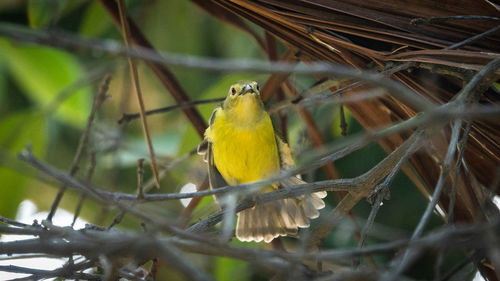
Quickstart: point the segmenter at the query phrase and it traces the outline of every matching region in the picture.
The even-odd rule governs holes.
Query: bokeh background
[[[99,111],[90,138],[89,151],[95,151],[97,163],[92,181],[98,186],[109,190],[134,193],[137,186],[137,159],[149,157],[139,120],[123,125],[116,123],[123,113],[137,112],[138,108],[131,84],[126,58],[85,48],[62,49],[57,46],[48,46],[19,42],[14,39],[0,36],[0,215],[15,219],[21,202],[28,200],[40,211],[48,211],[60,187],[17,160],[16,155],[30,143],[36,156],[64,171],[69,169],[90,110],[93,96],[107,73],[112,76],[107,99]],[[219,58],[256,59],[267,59],[266,55],[249,35],[217,20],[190,2],[182,0],[144,1],[127,1],[128,13],[158,51]],[[93,39],[123,41],[120,31],[100,4],[95,1],[36,0],[32,1],[2,0],[0,4],[0,26],[21,26],[35,31],[62,32]],[[148,117],[152,139],[160,164],[164,166],[177,162],[161,181],[161,189],[150,191],[165,193],[178,192],[189,183],[199,186],[205,177],[205,165],[199,155],[186,156],[201,140],[185,116],[178,110]],[[391,186],[391,198],[385,202],[376,219],[374,228],[367,241],[368,245],[375,243],[409,237],[424,210],[427,200],[401,172]],[[192,100],[224,97],[230,84],[242,79],[254,80],[264,83],[269,75],[210,71],[177,67],[170,67]],[[267,280],[270,276],[246,263],[228,258],[209,258],[192,255],[193,261],[221,280]],[[324,249],[357,246],[356,234],[363,225],[370,211],[370,204],[363,201],[351,212],[356,220],[345,219],[328,237],[323,245]],[[335,166],[341,177],[355,177],[368,170],[386,156],[385,152],[375,143],[336,162]],[[138,66],[141,86],[147,110],[176,104],[152,72],[139,61]],[[318,105],[311,112],[326,142],[330,143],[341,138],[338,106]],[[293,110],[287,114],[288,139],[293,150],[299,160],[302,152],[311,150],[311,143],[303,122]],[[102,206],[90,200],[85,200],[80,218],[87,222],[104,226],[110,225],[119,211],[107,206]],[[185,208],[179,200],[147,204],[144,208],[174,221]],[[436,257],[432,253],[423,257],[413,266],[408,275],[417,279],[432,279]],[[218,209],[211,197],[206,197],[196,209],[192,218],[193,223]],[[61,203],[61,209],[73,214],[80,198],[79,194],[68,190]],[[314,77],[293,75],[289,78],[298,89],[305,89],[315,82]],[[463,252],[458,251],[445,256],[443,272],[465,257]],[[117,228],[140,231],[140,222],[126,215]],[[364,130],[345,110],[349,135]],[[166,266],[161,269],[159,280],[175,280],[180,279]],[[324,171],[319,169],[303,176],[308,181],[326,179]],[[216,104],[197,106],[207,120]],[[89,162],[86,152],[77,176],[83,179]],[[332,194],[327,197],[328,206],[322,214],[335,207],[336,197]],[[374,256],[374,262],[379,265],[388,261],[390,256]],[[432,228],[444,222],[435,214],[428,228]],[[470,279],[475,274],[471,268],[465,267],[463,275]],[[263,244],[243,243],[249,247],[270,247]],[[150,168],[145,167],[145,179],[151,179]],[[259,35],[264,33],[260,28],[248,23]],[[278,49],[281,53],[286,48],[277,40]],[[293,244],[295,239],[285,238],[285,243]],[[313,226],[322,220],[313,221]]]

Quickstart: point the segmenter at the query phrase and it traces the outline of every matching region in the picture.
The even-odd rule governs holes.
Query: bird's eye
[[[260,91],[260,87],[259,84],[256,84],[256,87],[257,91]]]
[[[236,93],[236,89],[233,87],[231,87],[231,91],[232,95],[235,95]]]

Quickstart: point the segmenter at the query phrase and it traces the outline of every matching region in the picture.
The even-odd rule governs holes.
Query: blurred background
[[[42,177],[15,157],[30,143],[36,156],[64,171],[68,171],[90,112],[92,100],[106,74],[111,74],[108,97],[98,112],[88,145],[76,177],[84,179],[89,165],[89,151],[95,151],[97,165],[91,182],[107,190],[134,193],[137,187],[137,159],[148,159],[149,155],[139,120],[134,120],[122,126],[117,123],[123,113],[139,112],[136,99],[131,87],[129,70],[125,57],[85,48],[64,48],[20,42],[12,38],[0,37],[0,215],[30,223],[34,218],[43,219],[38,213],[48,211],[60,186]],[[162,52],[219,58],[268,59],[254,39],[247,34],[214,18],[189,1],[180,0],[158,1],[126,1],[128,13],[155,48]],[[96,1],[33,0],[29,1],[3,0],[0,4],[0,27],[21,27],[35,31],[52,32],[63,32],[86,38],[123,42],[121,33],[102,6]],[[180,109],[148,117],[152,140],[160,166],[170,168],[161,182],[161,189],[150,192],[168,193],[184,191],[202,184],[206,174],[206,167],[199,155],[188,154],[202,141]],[[400,172],[391,187],[391,198],[385,202],[376,219],[374,228],[367,240],[367,245],[409,237],[425,208],[427,200],[404,174]],[[242,79],[255,80],[263,84],[269,75],[210,71],[177,67],[170,67],[191,100],[198,100],[225,97],[230,84]],[[192,255],[193,261],[220,280],[265,280],[271,277],[244,262],[222,257],[210,258]],[[330,234],[324,243],[324,249],[357,246],[356,234],[366,221],[371,205],[363,200],[352,210],[354,220],[346,219]],[[375,143],[336,162],[335,166],[342,178],[355,177],[368,170],[386,156],[385,152]],[[138,61],[138,72],[147,110],[176,104],[154,75],[142,62]],[[319,105],[310,110],[327,144],[341,138],[338,106]],[[82,227],[85,222],[108,227],[120,211],[85,199],[77,226]],[[295,155],[300,158],[301,153],[311,148],[311,143],[303,122],[292,109],[287,116],[287,138]],[[144,209],[175,221],[184,210],[186,202],[175,201],[144,204]],[[70,225],[80,198],[79,194],[69,190],[64,196],[57,214],[62,216],[55,224]],[[417,279],[432,280],[437,255],[430,253],[420,259],[407,275]],[[194,222],[218,210],[212,198],[206,196],[194,211],[191,221]],[[314,77],[292,75],[290,79],[298,89],[306,89],[315,83]],[[446,271],[465,258],[464,252],[446,254],[442,271]],[[116,228],[140,231],[141,227],[138,220],[125,216]],[[348,135],[364,130],[345,110]],[[322,168],[302,176],[309,181],[327,179]],[[181,276],[175,276],[166,265],[161,270],[159,280],[178,280]],[[197,107],[207,121],[216,103]],[[472,279],[475,274],[473,266],[462,268],[461,280]],[[384,265],[392,256],[376,255],[370,263]],[[334,207],[337,201],[332,193],[326,198],[328,205],[322,214],[326,213]],[[438,215],[434,215],[428,229],[444,223]],[[266,244],[242,243],[234,239],[232,243],[253,247],[270,247]],[[150,165],[145,165],[145,180],[151,179]],[[259,27],[247,23],[259,34],[264,34]],[[278,49],[282,54],[286,48],[277,40]],[[293,245],[294,239],[284,237],[284,243]],[[321,222],[321,218],[312,222],[313,226]]]

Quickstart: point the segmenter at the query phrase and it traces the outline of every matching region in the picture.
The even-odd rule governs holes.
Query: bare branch
[[[102,83],[98,93],[94,95],[92,107],[91,111],[89,115],[85,129],[80,138],[78,147],[73,159],[70,169],[69,173],[71,176],[75,175],[79,168],[79,163],[84,149],[87,145],[88,140],[91,129],[96,113],[101,105],[105,100],[111,78],[111,76],[107,75]],[[52,204],[52,205],[47,217],[47,220],[51,221],[62,198],[66,189],[66,185],[62,185]]]
[[[113,54],[126,55],[133,57],[137,57],[148,61],[176,66],[180,66],[207,70],[224,71],[228,71],[276,73],[286,73],[293,72],[297,74],[329,74],[345,78],[361,80],[369,84],[384,88],[396,98],[404,102],[418,111],[430,109],[435,106],[432,102],[421,96],[417,95],[403,85],[385,77],[381,74],[366,71],[361,72],[356,69],[339,65],[335,65],[325,62],[313,62],[306,65],[286,62],[281,61],[273,62],[253,60],[231,60],[197,57],[175,54],[158,53],[157,51],[147,48],[136,46],[131,46],[128,50],[118,42],[110,40],[101,41],[84,39],[68,34],[52,32],[51,34],[29,31],[18,26],[6,25],[0,25],[0,34],[13,38],[30,42],[44,43],[65,48],[70,47],[84,47]]]
[[[141,123],[145,140],[146,140],[149,152],[150,152],[151,170],[152,170],[155,182],[157,188],[160,188],[160,185],[158,171],[154,149],[151,139],[145,113],[145,107],[141,90],[137,68],[135,63],[132,57],[128,56],[127,58],[130,70],[131,79],[135,90],[138,103],[139,107]],[[120,20],[121,29],[125,44],[125,48],[128,49],[130,48],[131,35],[130,33],[128,20],[126,14],[126,10],[125,5],[123,0],[116,1],[118,8]]]

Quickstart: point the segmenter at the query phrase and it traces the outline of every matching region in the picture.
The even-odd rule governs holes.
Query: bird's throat
[[[237,124],[241,126],[252,126],[259,122],[263,117],[267,114],[263,108],[262,105],[256,97],[251,95],[243,95],[240,99],[228,112],[231,116],[230,120]]]

